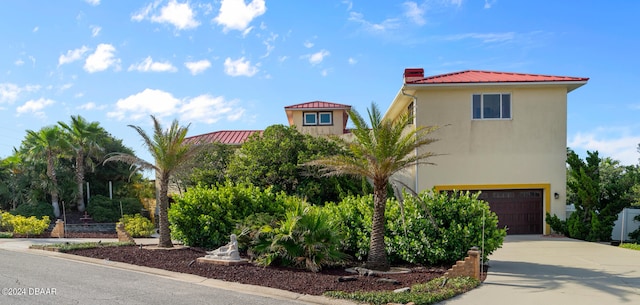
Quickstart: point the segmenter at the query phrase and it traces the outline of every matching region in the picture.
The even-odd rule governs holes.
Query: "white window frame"
[[[489,92],[487,93],[476,93],[472,94],[471,101],[471,116],[472,120],[512,120],[513,116],[513,102],[512,93],[508,92]],[[484,95],[498,95],[500,98],[500,106],[499,104],[500,113],[499,117],[495,118],[485,118],[484,111]],[[474,97],[478,95],[480,96],[480,117],[476,118],[474,115]],[[509,117],[504,117],[503,110],[504,110],[503,103],[503,96],[508,94],[509,98]]]
[[[304,112],[303,115],[303,125],[306,126],[314,126],[318,125],[318,113],[314,112]],[[307,120],[307,116],[311,114],[314,118],[314,122],[313,123],[309,123]]]
[[[318,125],[333,125],[333,113],[331,112],[319,112],[317,116],[318,118]],[[324,122],[324,124],[321,119],[321,116],[325,114],[328,114],[329,116],[329,121],[328,123]]]

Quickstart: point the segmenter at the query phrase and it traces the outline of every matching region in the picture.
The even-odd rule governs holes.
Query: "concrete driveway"
[[[629,250],[602,244],[585,242],[566,238],[548,237],[529,235],[507,236],[503,248],[497,250],[490,258],[488,275],[486,280],[479,288],[443,303],[450,305],[475,304],[533,304],[540,305],[563,304],[640,304],[640,251]]]

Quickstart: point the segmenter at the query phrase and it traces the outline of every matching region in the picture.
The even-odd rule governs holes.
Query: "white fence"
[[[620,214],[619,212],[618,218],[615,222],[612,232],[611,239],[613,241],[621,241],[623,242],[630,241],[629,233],[634,231],[640,228],[640,221],[633,220],[635,216],[640,215],[640,208],[625,208]]]

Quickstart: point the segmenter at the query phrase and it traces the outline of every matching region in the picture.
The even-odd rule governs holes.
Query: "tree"
[[[55,217],[60,217],[59,194],[58,177],[57,179],[56,165],[59,155],[63,153],[66,146],[66,142],[62,136],[62,132],[58,126],[53,126],[49,127],[45,127],[37,132],[31,130],[27,130],[27,137],[25,142],[29,144],[27,158],[30,160],[46,160],[46,174],[49,180],[50,184],[47,188],[51,196],[51,202]]]
[[[164,130],[155,116],[152,115],[154,130],[153,136],[149,136],[140,126],[127,125],[136,130],[143,139],[143,142],[154,159],[154,164],[130,154],[118,152],[110,154],[104,163],[115,161],[121,161],[141,169],[148,169],[155,170],[156,178],[156,184],[159,188],[157,195],[157,199],[159,210],[159,228],[160,234],[158,247],[172,248],[173,246],[171,239],[168,218],[168,208],[169,204],[168,191],[169,180],[172,174],[191,164],[189,161],[195,156],[200,148],[199,146],[186,143],[185,139],[189,126],[184,127],[179,125],[178,121],[174,120],[168,129]]]
[[[431,126],[427,127],[419,126],[411,129],[405,128],[413,118],[407,113],[403,114],[396,120],[383,119],[382,115],[374,103],[368,111],[370,127],[361,115],[355,110],[350,110],[349,114],[355,126],[353,131],[354,141],[337,139],[342,146],[346,148],[350,154],[335,155],[327,158],[321,158],[307,163],[307,165],[320,166],[324,169],[325,175],[334,175],[349,174],[368,178],[373,183],[374,193],[374,206],[369,254],[367,258],[366,267],[371,269],[382,270],[390,269],[385,248],[384,234],[385,226],[385,211],[387,199],[387,189],[392,175],[406,168],[420,164],[434,164],[426,160],[436,154],[424,150],[423,147],[437,140],[428,136],[439,127]]]
[[[71,124],[67,124],[63,122],[57,122],[65,130],[68,137],[68,141],[73,149],[75,156],[75,176],[77,187],[76,199],[78,211],[85,211],[84,196],[84,192],[85,172],[86,166],[93,166],[91,158],[86,157],[102,150],[97,144],[97,140],[100,135],[104,134],[104,130],[100,127],[98,122],[88,122],[83,117],[79,116],[71,116]]]
[[[229,145],[215,142],[210,144],[201,144],[204,146],[197,155],[192,160],[194,166],[191,166],[192,170],[187,170],[176,174],[177,178],[176,180],[185,187],[192,187],[201,183],[208,186],[225,183],[226,177],[225,172],[234,154],[234,148]]]

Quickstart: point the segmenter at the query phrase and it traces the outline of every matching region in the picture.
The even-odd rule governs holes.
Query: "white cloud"
[[[102,110],[106,109],[106,105],[97,105],[97,104],[93,102],[89,102],[84,104],[83,104],[76,107],[77,109],[86,110]]]
[[[14,63],[16,66],[22,66],[24,63],[25,62],[21,59],[16,60]]]
[[[150,56],[149,56],[140,63],[132,64],[128,69],[128,71],[149,72],[176,72],[178,69],[169,62],[154,62]]]
[[[211,124],[218,122],[221,119],[225,118],[229,121],[234,121],[239,119],[244,112],[244,109],[234,107],[234,103],[225,101],[223,97],[215,97],[208,95],[200,95],[188,101],[181,106],[180,112],[182,121],[193,122],[201,122]]]
[[[41,98],[37,100],[30,100],[21,106],[17,107],[16,110],[18,116],[30,113],[38,117],[43,118],[46,116],[42,110],[46,107],[55,104],[55,101],[48,99]]]
[[[84,1],[91,5],[96,6],[100,4],[100,0],[86,0]]]
[[[276,40],[278,37],[278,35],[274,33],[271,33],[271,35],[263,41],[263,43],[266,47],[266,53],[260,58],[265,58],[269,56],[274,49],[275,48],[274,44]]]
[[[307,58],[308,58],[310,64],[315,65],[320,64],[324,59],[326,57],[330,55],[330,52],[326,50],[322,50],[312,54],[309,54],[302,57]]]
[[[199,60],[201,61],[189,62],[185,62],[185,65],[192,75],[196,75],[201,73],[211,67],[211,64],[209,60]]]
[[[29,85],[22,87],[15,84],[9,83],[0,83],[0,103],[11,103],[15,102],[21,93],[26,92],[33,92],[39,90],[41,86],[35,85]]]
[[[120,70],[120,59],[115,57],[116,48],[109,44],[99,44],[96,49],[94,53],[88,56],[85,62],[84,68],[87,72],[91,73],[103,71],[113,66],[116,70]]]
[[[576,152],[585,151],[598,151],[601,157],[610,157],[615,160],[619,160],[623,165],[631,165],[638,164],[638,160],[640,156],[637,151],[637,146],[640,142],[640,128],[636,127],[614,127],[600,128],[587,132],[580,132],[574,135],[569,141],[568,146]]]
[[[312,48],[314,45],[315,44],[309,41],[305,41],[303,44],[305,48]]]
[[[225,73],[231,76],[246,76],[250,77],[256,74],[260,70],[255,66],[251,66],[251,62],[242,57],[236,60],[231,60],[230,58],[226,58],[224,65],[225,69]]]
[[[266,11],[265,0],[253,0],[247,5],[244,0],[222,0],[218,16],[212,20],[218,24],[223,26],[223,31],[226,32],[232,30],[245,31],[253,19],[265,13]]]
[[[364,19],[364,15],[360,13],[356,12],[350,12],[348,20],[354,22],[358,23],[367,31],[375,33],[385,32],[391,30],[399,28],[400,24],[398,18],[392,18],[386,19],[380,23],[373,23],[368,21]]]
[[[201,122],[209,124],[214,123],[222,119],[226,119],[230,121],[238,119],[244,112],[243,108],[234,106],[236,103],[232,101],[227,101],[222,97],[216,97],[206,94],[189,99],[182,100],[165,91],[152,89],[146,89],[141,92],[117,101],[116,106],[116,110],[108,113],[109,117],[115,118],[120,120],[125,119],[138,120],[149,115],[154,115],[160,118],[179,114],[181,121],[192,122]]]
[[[323,69],[321,72],[321,76],[325,77],[329,74],[330,70],[331,69]]]
[[[100,33],[102,29],[100,26],[92,25],[91,24],[90,29],[91,27],[92,37],[97,37]]]
[[[418,25],[424,25],[426,22],[424,18],[425,11],[425,7],[423,5],[419,5],[415,2],[408,1],[403,3],[403,7],[405,11],[404,14],[406,17],[414,23]]]
[[[344,0],[341,2],[347,6],[347,11],[350,11],[353,7],[353,2],[350,0]]]
[[[463,0],[450,0],[450,3],[455,6],[459,7],[463,5],[462,4]]]
[[[34,32],[34,33],[39,31],[39,27],[38,26],[34,27],[35,28],[31,31],[33,32]]]
[[[59,87],[59,91],[65,91],[73,87],[73,84],[72,83],[69,83],[65,84]]]
[[[355,65],[357,62],[357,60],[351,57],[349,58],[348,59],[348,63],[351,65]]]
[[[85,56],[83,55],[91,49],[87,48],[89,47],[83,46],[81,48],[70,50],[68,50],[66,54],[60,55],[58,62],[58,66],[65,64],[67,64],[81,59]]]
[[[454,41],[468,39],[475,39],[480,40],[484,43],[490,43],[510,41],[516,38],[516,32],[506,32],[504,33],[469,33],[446,36],[445,39],[446,40]]]
[[[167,23],[173,25],[178,30],[183,30],[192,29],[197,27],[201,24],[195,18],[195,14],[192,8],[188,2],[183,3],[179,3],[175,0],[170,0],[168,4],[160,8],[159,14],[154,14],[161,3],[161,1],[156,1],[143,8],[131,17],[131,20],[139,22],[146,19],[156,23]]]

